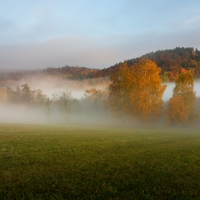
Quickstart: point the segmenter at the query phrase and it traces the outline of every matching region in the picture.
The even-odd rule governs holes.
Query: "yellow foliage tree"
[[[167,117],[168,115],[166,122],[168,124],[172,124],[176,125],[179,124],[183,124],[187,123],[188,119],[189,110],[187,106],[184,103],[183,97],[179,95],[175,95],[174,97],[169,100],[169,106],[167,112]]]
[[[128,80],[130,71],[127,63],[126,62],[122,64],[118,72],[110,75],[110,78],[111,82],[109,86],[109,94],[107,102],[108,108],[111,109],[112,114],[115,116],[122,118],[124,118],[126,114],[129,110],[130,105],[129,90],[129,82]]]
[[[195,105],[196,94],[194,90],[194,83],[193,76],[194,72],[191,68],[190,70],[181,71],[178,75],[175,81],[175,85],[172,98],[169,101],[169,103],[167,111],[167,118],[166,122],[173,125],[178,124],[194,124],[197,122],[198,116],[198,110],[196,106]]]
[[[109,89],[109,94],[108,103],[111,110],[114,113],[121,116],[128,116],[131,118],[137,119],[139,121],[156,122],[160,117],[162,113],[163,100],[162,99],[163,94],[167,86],[162,85],[162,81],[160,75],[159,75],[161,70],[156,64],[156,63],[150,60],[146,59],[141,59],[139,62],[131,66],[128,66],[128,63],[124,62],[117,73],[110,75],[111,83]]]

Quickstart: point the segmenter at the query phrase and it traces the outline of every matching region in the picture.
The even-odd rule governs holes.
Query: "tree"
[[[21,90],[19,84],[18,84],[16,88],[15,95],[15,102],[19,103],[21,100]]]
[[[44,103],[45,112],[47,117],[48,123],[50,122],[50,112],[52,104],[52,100],[48,97],[47,97],[43,99]]]
[[[139,122],[143,121],[150,122],[156,122],[160,117],[162,113],[163,100],[162,99],[163,94],[167,86],[162,85],[162,81],[160,76],[161,68],[157,67],[156,63],[150,60],[146,59],[140,59],[138,62],[130,66],[125,61],[117,73],[110,75],[111,83],[109,89],[108,105],[112,112],[119,115],[124,117],[129,116],[129,118],[135,119]]]
[[[130,106],[131,102],[130,101],[130,90],[129,92],[130,86],[130,81],[128,81],[130,70],[127,62],[124,62],[120,67],[119,71],[110,75],[110,78],[111,82],[109,86],[109,95],[107,101],[107,106],[111,111],[114,116],[119,118],[123,121],[126,120],[126,114],[128,113]]]
[[[90,112],[92,111],[96,112],[100,112],[104,111],[104,104],[107,97],[107,93],[106,91],[98,90],[94,88],[91,89],[87,90],[86,90],[84,94],[84,98],[85,102],[87,102]]]
[[[44,101],[48,99],[49,98],[45,98],[47,97],[43,94],[42,90],[38,89],[38,90],[33,91],[34,99],[34,103],[38,105],[44,104],[43,103]]]
[[[196,94],[194,90],[194,82],[193,78],[194,70],[190,69],[188,70],[181,70],[181,71],[178,75],[175,81],[175,86],[173,90],[173,95],[171,99],[170,98],[169,103],[167,111],[167,117],[166,122],[173,125],[178,124],[194,124],[197,122],[198,118],[198,110],[195,104]]]
[[[168,117],[167,118],[166,123],[169,124],[175,124],[173,125],[179,124],[183,124],[187,123],[188,119],[189,110],[187,106],[184,104],[184,100],[182,96],[178,95],[175,96],[169,100],[169,104],[167,112]]]
[[[7,101],[11,103],[15,102],[15,93],[13,89],[9,87],[6,87],[6,88],[5,92],[6,90]]]
[[[32,98],[32,93],[34,93],[30,90],[30,86],[26,83],[26,84],[21,85],[22,89],[21,91],[22,95],[22,101],[26,103],[30,103]]]
[[[73,98],[71,94],[71,92],[67,91],[66,92],[62,91],[63,92],[55,93],[53,94],[54,100],[55,101],[58,103],[61,109],[65,114],[67,120],[68,115],[70,112],[73,102]]]

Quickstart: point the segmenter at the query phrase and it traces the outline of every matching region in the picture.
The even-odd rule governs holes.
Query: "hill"
[[[127,60],[125,61],[130,65],[136,63],[141,58],[147,58],[157,63],[157,65],[162,68],[161,75],[164,81],[173,81],[176,75],[180,70],[182,68],[186,69],[193,68],[195,77],[200,77],[200,51],[191,47],[185,48],[176,47],[175,49],[165,50],[159,50],[155,52],[151,52],[139,57]],[[85,67],[73,66],[69,66],[67,65],[62,67],[56,68],[51,67],[41,70],[28,70],[8,72],[1,72],[0,77],[0,86],[4,85],[9,81],[16,81],[26,77],[39,76],[46,76],[52,78],[58,78],[74,80],[80,80],[94,78],[98,78],[107,77],[111,74],[117,72],[122,63],[121,62],[110,67],[102,69],[93,69]]]
[[[147,58],[155,62],[162,69],[161,74],[163,78],[163,80],[169,81],[173,81],[176,75],[180,70],[182,68],[186,69],[191,68],[195,69],[194,70],[194,76],[196,77],[200,77],[200,51],[196,49],[195,51],[194,48],[184,48],[176,47],[178,48],[167,50],[159,50],[155,52],[151,52],[137,58],[126,60],[126,62],[130,65],[131,65],[137,62],[141,58]],[[117,71],[119,71],[118,70],[122,63],[118,63],[108,68],[100,70],[96,72],[95,77],[99,77],[106,76]]]
[[[155,52],[151,52],[139,57],[127,60],[125,61],[130,65],[131,65],[137,62],[141,58],[147,58],[155,62],[162,69],[161,74],[163,80],[168,81],[173,81],[180,69],[183,68],[185,69],[192,68],[194,69],[194,76],[196,77],[200,77],[200,51],[191,47],[187,48],[181,47],[183,48],[177,47],[175,49],[165,50],[159,50]],[[61,68],[50,68],[46,69],[42,72],[46,74],[46,75],[50,75],[54,74],[55,75],[64,76],[71,79],[99,78],[109,76],[109,75],[118,71],[122,63],[123,62],[120,62],[110,67],[103,69],[93,69],[82,67],[73,67],[65,66]]]

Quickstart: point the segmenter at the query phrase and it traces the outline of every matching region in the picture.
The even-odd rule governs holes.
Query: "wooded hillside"
[[[161,69],[161,76],[164,81],[173,81],[177,74],[182,68],[186,69],[193,68],[194,70],[194,77],[200,77],[200,51],[196,49],[192,48],[182,48],[178,47],[170,50],[159,50],[155,52],[151,52],[144,55],[140,57],[132,59],[126,61],[128,65],[132,65],[138,62],[140,58],[147,58],[155,62]],[[27,76],[37,75],[44,75],[50,77],[65,78],[63,79],[81,80],[91,78],[99,78],[108,76],[113,73],[118,71],[120,67],[123,63],[121,62],[110,67],[102,69],[93,69],[85,67],[73,66],[68,66],[68,65],[61,67],[56,68],[52,67],[40,70],[27,70],[11,72],[0,72],[0,86],[4,85],[8,81],[13,80],[17,81]]]
[[[182,68],[186,69],[193,68],[194,70],[194,77],[200,77],[200,51],[196,49],[195,51],[194,48],[183,48],[177,47],[177,48],[170,50],[159,50],[155,52],[151,52],[144,55],[140,57],[128,60],[127,61],[128,65],[132,65],[138,62],[140,58],[145,58],[149,59],[153,61],[162,69],[161,71],[162,79],[166,81],[173,81],[175,77],[180,70]],[[95,75],[99,77],[108,75],[118,71],[120,66],[124,63],[118,63],[108,68],[98,71]]]

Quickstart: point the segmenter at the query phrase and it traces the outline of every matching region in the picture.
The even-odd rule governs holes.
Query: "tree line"
[[[162,97],[167,86],[162,84],[162,79],[160,75],[161,69],[156,63],[146,58],[142,58],[136,63],[132,64],[125,62],[120,66],[119,71],[110,76],[111,82],[109,89],[109,94],[107,102],[110,109],[114,116],[122,120],[140,124],[145,122],[149,124],[154,124],[162,121],[166,124],[171,125],[195,125],[199,119],[199,112],[195,102],[196,98],[196,94],[194,90],[194,69],[188,69],[180,68],[180,70],[177,74],[175,80],[175,86],[173,90],[173,95],[170,99],[166,107],[164,109],[164,103]]]
[[[57,123],[59,118],[61,122],[68,123],[72,122],[72,116],[77,115],[93,118],[96,118],[99,114],[99,118],[103,116],[106,117],[107,113],[104,107],[104,103],[108,95],[107,91],[102,90],[98,90],[94,88],[86,90],[82,98],[80,99],[74,98],[71,91],[66,90],[64,91],[59,91],[52,94],[51,97],[44,94],[42,90],[38,89],[39,90],[32,90],[28,83],[24,83],[26,84],[18,85],[14,90],[10,87],[0,88],[0,104],[6,106],[13,105],[17,107],[23,106],[23,108],[29,108],[39,110],[44,113],[46,117],[46,121],[49,123],[55,120]],[[88,121],[87,119],[83,121]],[[55,115],[57,118],[56,120]]]
[[[186,48],[182,47],[175,47],[177,48],[166,50],[160,50],[153,52],[148,53],[139,57],[131,59],[124,61],[126,62],[130,65],[134,65],[135,63],[139,62],[140,59],[145,58],[151,60],[157,64],[161,69],[160,75],[163,81],[175,81],[175,79],[181,69],[182,68],[187,69],[185,70],[192,68],[194,71],[194,77],[200,77],[200,51],[191,47]],[[93,73],[93,77],[102,77],[109,76],[114,73],[118,71],[121,66],[125,62],[120,62],[110,67],[96,71],[97,72]]]
[[[86,90],[83,97],[80,99],[74,99],[71,91],[62,91],[52,94],[52,98],[42,93],[42,90],[31,90],[30,86],[26,83],[20,86],[18,85],[15,90],[9,87],[4,88],[0,88],[0,101],[3,103],[22,104],[26,106],[38,106],[46,112],[47,121],[49,122],[51,118],[51,112],[56,109],[63,113],[66,121],[67,122],[72,114],[86,114],[85,117],[92,114],[103,116],[107,116],[111,114],[116,121],[125,124],[133,125],[146,123],[147,124],[161,124],[163,123],[169,125],[195,125],[199,119],[199,112],[196,103],[196,94],[194,90],[194,69],[191,68],[187,69],[181,68],[177,74],[175,80],[175,86],[173,90],[173,95],[167,103],[163,101],[163,95],[167,86],[162,84],[162,79],[160,75],[162,69],[154,62],[146,58],[141,58],[137,63],[132,64],[125,62],[121,65],[118,71],[110,75],[110,82],[108,90],[98,90],[94,88]]]

